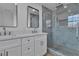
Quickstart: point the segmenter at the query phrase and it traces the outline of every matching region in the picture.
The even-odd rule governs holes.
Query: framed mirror
[[[16,27],[17,25],[17,5],[14,3],[0,3],[0,27]]]
[[[30,28],[39,28],[39,10],[36,9],[30,6],[28,6],[27,9],[27,27]]]

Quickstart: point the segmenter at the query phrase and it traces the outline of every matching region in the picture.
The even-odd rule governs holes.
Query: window
[[[68,27],[74,27],[78,26],[79,20],[79,14],[71,16],[68,16]]]

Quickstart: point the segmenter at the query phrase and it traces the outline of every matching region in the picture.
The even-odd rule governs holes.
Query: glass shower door
[[[47,37],[47,41],[48,45],[47,43],[48,47],[52,47],[52,11],[49,9],[43,6],[42,7],[42,12],[43,10],[42,16],[42,20],[43,18],[42,23],[42,31],[48,33]]]
[[[79,12],[79,6],[78,8],[79,4],[67,4],[67,8],[65,8],[62,6],[59,7],[61,8],[57,8],[55,17],[56,17],[55,21],[52,23],[55,23],[55,26],[53,26],[53,34],[52,32],[53,36],[53,45],[52,49],[53,49],[65,55],[71,56],[69,55],[73,56],[76,55],[74,56],[79,55],[79,23],[78,18],[79,20],[79,14],[78,16]]]

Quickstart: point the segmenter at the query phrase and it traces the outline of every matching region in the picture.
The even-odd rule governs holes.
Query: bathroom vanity
[[[1,33],[0,31],[0,56],[41,56],[46,54],[47,50],[47,33],[39,33],[42,32],[41,27],[41,25],[40,25],[42,22],[39,16],[40,15],[39,12],[40,12],[39,9],[34,8],[34,7],[24,5],[26,4],[18,4],[10,3],[12,4],[7,3],[9,4],[2,3],[1,5],[0,3],[0,11],[1,9],[0,14],[0,23],[1,21],[0,25],[0,29],[1,27],[3,32]],[[12,35],[12,32],[5,28],[11,28],[13,32],[14,31],[17,31],[14,29],[18,29],[18,31],[22,30],[21,29],[23,30],[27,28],[28,29],[32,29],[32,32],[29,34],[25,33],[27,34],[22,33],[24,34],[18,34]],[[9,31],[9,34],[6,33]],[[26,15],[27,13],[27,17],[25,17]],[[24,22],[28,21],[27,22],[27,23]],[[25,6],[26,6],[26,7],[22,7]],[[25,9],[26,11],[23,10]],[[27,9],[25,8],[27,7]],[[17,32],[19,33],[21,32]],[[28,26],[25,26],[26,25]]]
[[[45,54],[46,54],[47,50],[47,33],[33,33],[35,34],[30,34],[18,35],[20,34],[16,35],[5,36],[1,36],[0,38],[0,56],[41,56]]]

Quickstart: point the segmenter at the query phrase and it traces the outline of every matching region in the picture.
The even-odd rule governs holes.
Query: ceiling
[[[43,3],[42,5],[52,10],[54,10],[57,4],[55,3]]]
[[[53,10],[57,7],[56,6],[60,5],[57,3],[40,3],[40,5],[42,5],[52,10]]]
[[[42,5],[52,10],[55,10],[56,8],[56,6],[62,5],[60,4],[66,5],[68,3],[39,3]]]

